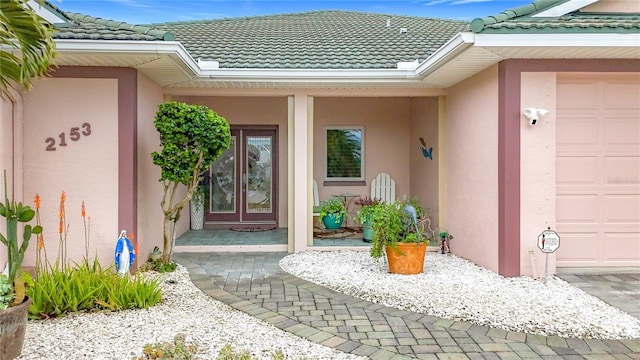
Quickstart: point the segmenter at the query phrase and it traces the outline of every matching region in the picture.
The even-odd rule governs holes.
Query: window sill
[[[323,184],[325,186],[366,186],[366,181],[324,181]]]

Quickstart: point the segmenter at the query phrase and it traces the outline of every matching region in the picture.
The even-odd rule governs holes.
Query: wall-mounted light
[[[527,108],[523,110],[523,114],[529,119],[529,123],[532,127],[536,125],[538,121],[540,116],[544,116],[548,114],[548,110],[544,109],[532,108]]]

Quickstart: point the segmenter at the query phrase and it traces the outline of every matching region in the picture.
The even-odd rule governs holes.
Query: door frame
[[[227,228],[231,225],[236,225],[239,227],[255,227],[254,225],[277,225],[279,221],[279,133],[279,129],[278,125],[231,125],[229,130],[241,132],[236,140],[236,145],[241,149],[244,145],[245,132],[260,131],[273,131],[272,160],[271,169],[272,185],[272,196],[273,220],[259,220],[249,221],[242,219],[242,215],[238,215],[240,220],[229,220],[229,218],[218,220],[211,220],[209,213],[205,213],[205,228],[209,228],[213,229],[220,228]],[[240,196],[236,195],[237,211],[244,215],[246,212],[244,207],[244,203],[240,201]],[[237,186],[241,186],[242,171],[237,172]],[[236,164],[237,168],[242,169],[240,164]],[[245,154],[238,154],[238,156],[242,155],[244,161]],[[237,187],[235,192],[239,192]]]

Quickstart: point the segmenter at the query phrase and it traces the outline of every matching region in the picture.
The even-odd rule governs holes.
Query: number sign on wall
[[[89,136],[92,132],[90,123],[83,123],[81,127],[82,127],[82,132],[80,127],[72,127],[69,132],[69,139],[72,141],[77,141],[83,136]],[[46,145],[46,151],[56,151],[56,139],[52,137],[48,137],[45,141]],[[67,133],[63,132],[58,135],[59,139],[58,146],[67,146],[66,137],[67,139]]]

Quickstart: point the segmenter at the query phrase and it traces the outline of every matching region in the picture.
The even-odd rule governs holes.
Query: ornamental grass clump
[[[122,277],[115,273],[113,266],[103,268],[97,259],[90,261],[86,259],[74,267],[54,265],[44,270],[38,271],[37,279],[28,292],[33,301],[29,309],[29,318],[38,319],[63,316],[70,313],[82,311],[115,311],[138,308],[147,308],[155,305],[161,301],[162,295],[158,280],[150,280],[139,277]]]
[[[147,308],[161,302],[162,295],[158,280],[149,280],[139,276],[119,276],[113,266],[103,267],[95,256],[91,261],[88,256],[90,245],[90,217],[88,217],[85,203],[83,200],[80,213],[83,219],[85,256],[80,263],[69,264],[67,257],[67,235],[69,227],[66,218],[65,204],[66,196],[63,191],[60,198],[59,215],[59,231],[58,256],[52,265],[48,261],[42,235],[39,236],[36,257],[36,281],[27,290],[27,294],[33,299],[29,309],[29,318],[37,319],[63,316],[70,313],[84,311],[114,311],[137,308]],[[35,212],[36,224],[40,224],[40,198],[37,194],[35,198]]]

